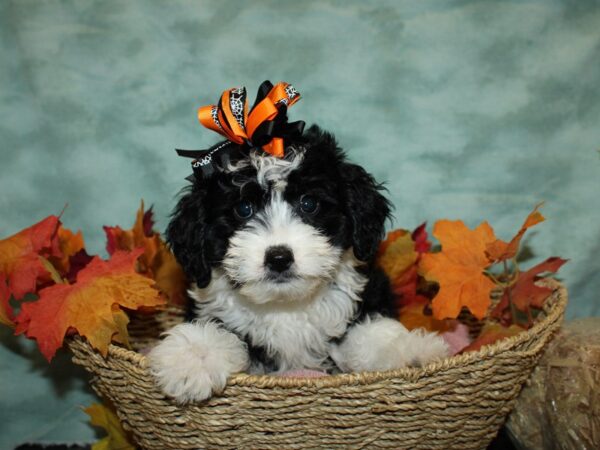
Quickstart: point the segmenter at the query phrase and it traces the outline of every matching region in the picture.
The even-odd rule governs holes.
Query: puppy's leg
[[[168,331],[164,340],[151,350],[148,356],[151,370],[163,392],[172,397],[179,403],[185,403],[203,400],[209,398],[212,393],[223,391],[227,379],[231,374],[245,370],[249,365],[249,359],[246,345],[234,334],[226,330],[213,322],[205,321],[180,324]]]
[[[432,360],[448,356],[448,347],[444,340],[436,334],[420,329],[409,331],[397,320],[379,316],[371,318],[367,317],[363,322],[352,325],[341,344],[333,345],[330,353],[331,357],[341,370],[345,372],[353,372],[395,369],[410,366],[420,366]]]

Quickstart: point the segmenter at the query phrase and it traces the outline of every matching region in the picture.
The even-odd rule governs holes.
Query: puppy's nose
[[[291,267],[294,261],[294,257],[291,249],[285,246],[279,245],[281,246],[273,246],[268,248],[265,254],[265,258],[264,263],[266,267],[273,271],[278,272],[283,272]]]

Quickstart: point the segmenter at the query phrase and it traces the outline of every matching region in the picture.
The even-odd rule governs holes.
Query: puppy
[[[447,346],[439,336],[420,331],[410,332],[396,320],[397,313],[387,277],[373,263],[390,210],[389,203],[380,193],[381,187],[363,168],[349,163],[331,135],[314,126],[300,137],[286,142],[285,157],[277,158],[255,149],[239,158],[229,160],[226,166],[207,179],[194,181],[178,203],[167,231],[167,241],[193,284],[190,295],[193,300],[193,321],[175,326],[149,354],[150,368],[163,391],[180,403],[203,400],[222,390],[230,374],[246,371],[259,374],[304,369],[352,372],[391,369],[420,364],[447,355]]]

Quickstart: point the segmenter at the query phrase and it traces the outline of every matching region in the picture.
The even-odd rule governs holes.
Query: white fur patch
[[[448,347],[443,338],[434,333],[429,333],[422,329],[408,331],[401,323],[394,319],[378,316],[372,319],[367,318],[364,322],[354,325],[348,332],[343,342],[337,346],[333,346],[331,354],[332,358],[343,372],[378,371],[396,369],[408,366],[421,366],[435,359],[446,357],[449,353]]]
[[[257,171],[257,181],[262,188],[266,189],[271,185],[273,189],[280,192],[284,190],[287,183],[287,177],[293,170],[297,169],[303,160],[304,150],[290,146],[286,148],[286,152],[283,158],[274,157],[264,153],[263,151],[252,151],[249,158],[245,158],[237,162],[236,165],[229,165],[228,170],[234,172],[250,165],[254,167]]]
[[[181,404],[208,399],[213,393],[223,391],[227,378],[234,373],[246,370],[249,365],[249,358],[245,344],[236,335],[209,321],[196,322],[180,324],[168,331],[164,340],[151,350],[148,356],[151,372],[164,392]]]
[[[290,204],[284,201],[280,192],[274,192],[270,203],[240,230],[236,231],[230,239],[228,249],[223,262],[223,267],[229,278],[240,285],[240,293],[253,303],[304,301],[314,297],[317,291],[332,280],[340,264],[341,250],[331,245],[327,237],[295,215]],[[294,262],[290,269],[292,278],[283,283],[270,280],[268,270],[264,264],[265,254],[268,248],[275,246],[286,246],[293,252]]]
[[[322,369],[329,354],[331,338],[342,336],[356,311],[360,296],[367,280],[354,268],[359,264],[350,248],[340,259],[334,269],[329,272],[325,282],[310,296],[303,295],[294,301],[259,302],[245,295],[239,290],[233,289],[227,276],[220,270],[213,271],[213,280],[207,288],[191,290],[190,294],[196,301],[198,316],[219,319],[230,329],[243,336],[247,336],[254,346],[264,347],[270,357],[274,359],[281,371],[296,369]],[[263,292],[257,289],[257,294],[269,296],[269,289],[266,285]]]

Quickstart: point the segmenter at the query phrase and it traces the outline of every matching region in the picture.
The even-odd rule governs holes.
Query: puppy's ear
[[[205,200],[206,190],[194,187],[183,196],[178,203],[172,215],[172,219],[167,228],[166,233],[167,240],[176,258],[191,281],[195,281],[199,288],[204,288],[209,284],[211,277],[211,270],[205,256],[206,248],[205,238],[206,232]]]
[[[351,239],[355,256],[361,261],[370,262],[375,256],[385,232],[385,222],[390,214],[390,205],[388,201],[380,192],[384,188],[373,179],[362,167],[344,162],[340,173],[344,182],[346,194],[346,214],[352,226]]]

